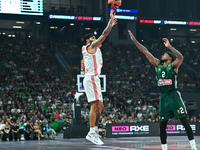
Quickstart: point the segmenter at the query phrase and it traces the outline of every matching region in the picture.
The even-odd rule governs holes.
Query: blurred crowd
[[[76,75],[66,73],[64,69],[57,65],[45,45],[38,41],[28,38],[25,39],[18,36],[12,39],[2,35],[0,37],[0,123],[0,130],[4,137],[9,129],[3,127],[10,127],[10,132],[12,132],[12,127],[23,125],[24,130],[27,124],[31,124],[33,133],[37,129],[38,138],[43,136],[43,126],[47,127],[48,123],[51,122],[52,128],[57,132],[62,132],[65,125],[70,125],[73,120],[73,101],[76,90]],[[107,123],[124,123],[155,122],[159,121],[159,114],[158,110],[159,104],[158,98],[153,98],[145,94],[151,92],[158,92],[156,84],[154,68],[147,60],[143,54],[133,45],[120,45],[118,46],[107,43],[105,43],[102,48],[104,63],[102,74],[106,74],[107,78],[107,91],[104,95],[104,109],[100,121],[101,128],[105,128]],[[200,54],[198,50],[198,45],[194,45],[186,46],[179,43],[174,43],[174,45],[184,56],[189,68],[184,65],[181,70],[178,80],[179,84],[179,90],[185,92],[200,92],[200,84],[199,80],[200,74],[200,67],[199,63],[200,59]],[[65,55],[76,54],[81,55],[81,47],[69,43],[65,41],[62,42],[50,41],[50,50],[54,52],[56,48]],[[81,114],[85,125],[89,127],[89,105],[84,95],[81,98],[82,109]],[[164,47],[156,41],[146,46],[159,59],[164,52]],[[189,116],[188,119],[193,122],[199,122],[200,115],[195,116]],[[194,70],[195,77],[188,75],[188,69]],[[19,129],[20,135],[26,132]],[[176,122],[176,119],[172,119],[171,122]],[[34,128],[35,122],[38,127]],[[4,140],[9,139],[6,135]],[[28,137],[24,134],[25,139]],[[10,137],[13,135],[9,133]]]

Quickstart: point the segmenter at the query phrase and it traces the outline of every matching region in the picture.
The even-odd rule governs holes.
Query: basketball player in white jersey
[[[99,48],[103,42],[109,34],[112,28],[116,23],[117,25],[117,21],[115,18],[115,14],[113,10],[110,13],[110,19],[107,26],[104,30],[100,37],[97,40],[95,37],[92,33],[86,34],[84,37],[84,42],[87,44],[82,47],[82,52],[84,61],[85,69],[85,77],[83,83],[88,101],[91,104],[89,117],[90,125],[90,130],[86,137],[86,139],[97,145],[101,145],[104,144],[99,137],[98,132],[98,124],[99,118],[103,108],[103,97],[102,97],[100,81],[99,76],[100,75],[103,64],[102,54],[100,48]]]

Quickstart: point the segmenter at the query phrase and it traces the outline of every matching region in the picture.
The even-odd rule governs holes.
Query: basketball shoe
[[[103,145],[104,144],[99,137],[99,135],[98,134],[94,132],[95,133],[89,132],[86,137],[86,139],[93,143],[97,145]]]

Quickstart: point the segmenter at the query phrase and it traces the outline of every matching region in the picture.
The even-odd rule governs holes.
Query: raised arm
[[[138,42],[134,36],[133,35],[131,31],[129,30],[128,30],[131,40],[132,40],[140,51],[144,54],[151,64],[153,64],[155,66],[156,70],[159,63],[160,63],[159,59],[155,58],[148,50],[148,49]]]
[[[115,15],[114,10],[111,10],[110,15],[110,19],[108,23],[106,28],[105,28],[103,32],[99,38],[93,42],[92,42],[91,46],[88,46],[92,49],[100,46],[109,34],[113,26],[117,24],[117,19],[115,19]]]
[[[167,38],[163,38],[164,43],[165,47],[169,48],[173,53],[176,57],[175,61],[172,63],[172,67],[175,69],[178,69],[181,64],[182,64],[183,60],[184,59],[182,54],[177,50],[173,47],[171,45],[168,39]],[[177,71],[178,73],[178,70]]]

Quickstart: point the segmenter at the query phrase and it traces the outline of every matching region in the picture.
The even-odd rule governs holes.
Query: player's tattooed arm
[[[112,29],[113,26],[117,24],[117,19],[115,19],[115,15],[114,10],[111,10],[110,15],[110,19],[108,23],[106,28],[104,30],[101,36],[95,41],[91,44],[91,48],[98,47],[99,47],[99,44],[100,46],[109,34]]]
[[[139,50],[146,56],[150,63],[154,65],[156,68],[160,62],[160,60],[156,58],[150,53],[146,47],[139,43],[133,35],[131,31],[129,29],[128,31],[130,36],[132,41],[133,41]]]
[[[170,49],[177,58],[175,60],[172,64],[174,68],[175,67],[177,68],[182,64],[184,57],[183,59],[183,55],[177,50],[173,47],[171,45],[169,42],[170,41],[166,38],[163,38],[164,44],[166,47]]]
[[[98,39],[93,42],[92,42],[91,46],[92,48],[97,47],[103,43],[103,42],[109,34],[112,28],[112,20],[110,19],[107,26],[104,30],[102,34]]]

